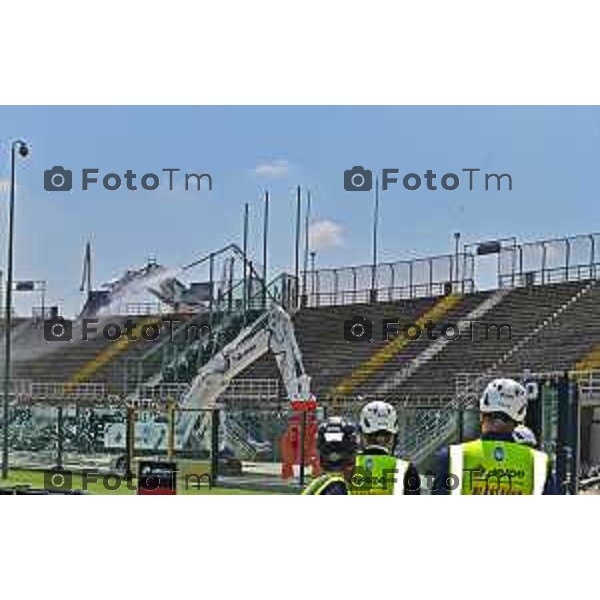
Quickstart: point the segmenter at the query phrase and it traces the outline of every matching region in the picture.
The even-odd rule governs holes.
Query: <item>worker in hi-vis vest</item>
[[[522,427],[527,409],[527,392],[521,384],[511,379],[494,379],[485,389],[480,400],[480,415],[481,435],[479,439],[445,448],[438,456],[436,474],[431,493],[436,494],[469,495],[486,495],[490,494],[519,495],[553,494],[555,488],[548,454],[532,448],[530,436],[524,437]]]
[[[319,425],[317,436],[317,446],[319,454],[320,463],[324,473],[309,483],[307,487],[302,491],[302,495],[349,495],[349,485],[353,472],[355,459],[358,448],[358,431],[356,425],[343,417],[336,416],[329,418]]]
[[[398,420],[395,408],[388,403],[381,401],[372,401],[363,407],[359,422],[362,450],[357,456],[351,486],[351,494],[390,495],[400,495],[405,494],[416,495],[420,494],[420,482],[417,470],[411,462],[395,457],[394,452],[398,437]]]

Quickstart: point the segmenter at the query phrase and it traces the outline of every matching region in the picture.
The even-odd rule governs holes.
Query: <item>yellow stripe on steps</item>
[[[600,368],[600,347],[596,347],[589,352],[586,356],[577,362],[575,367],[575,371],[585,371],[596,370]]]
[[[127,335],[122,335],[118,340],[111,342],[93,359],[84,365],[69,378],[69,382],[74,384],[78,383],[82,383],[86,381],[103,367],[110,362],[127,349],[129,345],[136,342],[129,339]],[[161,321],[155,318],[147,318],[134,326],[131,330],[131,335],[139,340],[143,339],[141,335],[142,328],[147,325],[154,326],[160,326]]]
[[[410,339],[399,333],[388,343],[376,352],[367,360],[356,368],[350,375],[345,378],[330,391],[329,396],[334,397],[349,395],[355,387],[363,383],[377,372],[391,359],[410,343]],[[461,302],[463,296],[459,294],[451,294],[442,298],[432,307],[424,313],[416,320],[415,324],[423,330],[428,321],[436,323]]]

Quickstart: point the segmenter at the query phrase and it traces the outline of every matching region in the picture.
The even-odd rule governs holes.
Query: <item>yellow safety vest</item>
[[[450,462],[449,477],[447,485],[452,495],[537,495],[543,493],[548,474],[549,457],[545,453],[514,442],[487,440],[478,439],[470,442],[450,446]]]
[[[348,485],[343,476],[337,473],[328,473],[318,477],[309,483],[301,493],[301,495],[323,495],[324,491],[333,483],[342,483],[348,490]]]
[[[352,495],[401,495],[405,494],[404,485],[404,478],[410,463],[390,455],[357,455],[355,463],[355,468],[349,488]]]

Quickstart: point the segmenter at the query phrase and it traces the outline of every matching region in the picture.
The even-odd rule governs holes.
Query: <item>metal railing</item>
[[[321,269],[301,273],[306,281],[306,296],[303,300],[304,305],[312,307],[396,300],[410,298],[434,296],[452,292],[470,293],[474,288],[474,258],[472,254],[462,253],[456,255],[449,255],[379,264],[375,267],[368,265]]]
[[[498,287],[520,287],[528,285],[540,285],[596,278],[600,267],[600,232],[583,235],[518,244],[501,248],[498,259]]]
[[[28,380],[15,379],[10,382],[10,394],[17,403],[42,402],[56,403],[77,401],[84,403],[89,402],[93,403],[105,400],[112,400],[113,396],[108,391],[103,383],[83,383],[61,382],[40,382]]]
[[[414,462],[418,462],[435,451],[441,445],[451,437],[457,434],[459,423],[458,409],[452,405],[439,409],[426,409],[418,412],[414,421],[411,426],[400,439],[398,446],[398,451],[401,456],[408,457]]]
[[[303,305],[311,307],[392,301],[425,296],[433,296],[451,292],[469,293],[475,291],[476,271],[476,258],[474,253],[465,249],[462,253],[373,265],[366,265],[316,269],[302,273],[305,295]],[[498,288],[518,287],[595,279],[600,269],[600,234],[594,233],[585,235],[502,246],[498,254]]]
[[[180,323],[169,338],[160,342],[139,358],[128,362],[125,370],[129,380],[125,387],[125,393],[130,392],[136,397],[149,392],[150,387],[167,383],[180,384],[189,384],[200,366],[208,361],[217,352],[234,338],[249,322],[253,321],[274,303],[280,304],[291,299],[290,294],[289,278],[280,276],[268,285],[266,290],[258,289],[242,303],[234,300],[239,294],[247,294],[246,281],[238,281],[228,293],[220,294],[211,312],[197,314],[191,321]],[[208,326],[199,328],[199,334],[190,339],[188,333],[190,326],[197,322],[201,322]]]
[[[162,304],[159,302],[138,302],[132,303],[130,302],[125,304],[125,314],[130,315],[154,315],[163,313]]]
[[[156,384],[150,383],[145,385],[140,386],[136,389],[135,393],[129,396],[129,400],[135,398],[164,403],[171,400],[176,401],[183,397],[189,388],[189,383],[162,383]]]
[[[227,389],[220,397],[220,401],[225,402],[239,402],[247,404],[255,403],[277,402],[279,398],[279,379],[259,378],[247,379],[234,379],[229,385]]]

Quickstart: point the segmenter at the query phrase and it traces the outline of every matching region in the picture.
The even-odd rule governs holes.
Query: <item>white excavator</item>
[[[305,372],[291,317],[280,305],[274,305],[249,325],[200,368],[179,402],[175,427],[175,448],[180,450],[186,447],[192,436],[208,449],[210,418],[209,409],[216,407],[218,399],[235,377],[270,351],[274,355],[289,401],[307,401],[312,399],[310,388],[310,378]],[[136,424],[135,443],[137,448],[147,450],[166,450],[166,424],[148,421]],[[240,429],[235,422],[221,419],[222,445],[244,442],[240,437]],[[116,431],[106,431],[105,444],[110,447],[124,444],[124,432],[119,431],[118,443],[115,439]]]
[[[199,370],[179,405],[179,418],[176,424],[176,437],[178,444],[185,446],[193,430],[198,437],[202,438],[209,421],[207,412],[201,413],[197,410],[215,408],[218,398],[227,388],[232,380],[244,370],[270,351],[274,356],[289,400],[311,400],[310,378],[305,372],[292,321],[287,311],[275,304],[253,323],[241,331],[238,336],[223,348]],[[227,421],[223,421],[224,442],[228,441],[228,433],[233,433],[227,425]]]

